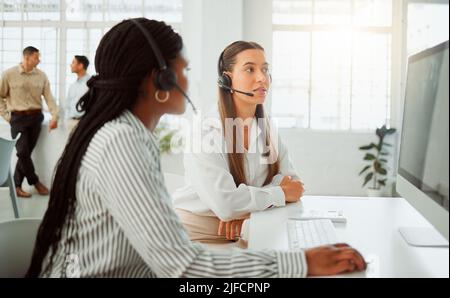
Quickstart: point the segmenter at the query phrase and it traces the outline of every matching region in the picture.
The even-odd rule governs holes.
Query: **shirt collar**
[[[26,72],[24,68],[23,67],[22,63],[21,62],[18,66],[19,73],[21,74],[26,73],[30,74],[34,74],[38,71],[36,71],[36,67],[33,68],[30,72]]]
[[[77,82],[82,82],[87,81],[90,77],[90,76],[86,71],[85,75],[81,76],[83,77],[77,78]]]
[[[124,119],[135,129],[140,133],[147,135],[150,139],[152,143],[158,147],[158,144],[157,139],[153,133],[145,127],[145,126],[140,119],[135,116],[131,111],[127,110],[122,114],[123,119]]]

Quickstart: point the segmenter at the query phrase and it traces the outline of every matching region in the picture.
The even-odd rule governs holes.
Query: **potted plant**
[[[172,148],[170,147],[174,144],[171,144],[173,136],[177,133],[177,131],[179,130],[170,128],[168,123],[164,122],[160,122],[158,126],[155,128],[154,133],[159,142],[159,146],[160,152],[161,154],[166,153],[170,153]]]
[[[386,177],[388,172],[387,169],[387,157],[389,153],[385,147],[392,147],[392,145],[385,142],[385,136],[395,133],[396,129],[394,128],[386,128],[385,124],[382,127],[376,129],[376,134],[378,138],[378,143],[376,144],[372,142],[368,145],[363,146],[359,147],[360,150],[365,151],[370,151],[365,153],[364,160],[371,163],[367,165],[360,171],[359,175],[366,173],[364,180],[363,187],[368,183],[371,182],[371,186],[367,190],[368,196],[382,196],[382,189],[386,184],[387,179]]]

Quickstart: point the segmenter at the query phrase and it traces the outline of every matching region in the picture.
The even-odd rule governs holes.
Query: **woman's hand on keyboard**
[[[365,270],[367,266],[365,261],[359,252],[355,249],[346,244],[334,244],[336,245],[323,246],[306,250],[305,253],[308,266],[308,276],[316,276],[333,275],[352,272],[357,270],[360,271]]]
[[[302,181],[294,180],[289,176],[284,176],[280,184],[280,186],[285,194],[285,198],[286,202],[295,202],[299,201],[301,196],[303,195],[304,189]]]

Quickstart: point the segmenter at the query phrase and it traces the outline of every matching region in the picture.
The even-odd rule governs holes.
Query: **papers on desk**
[[[344,214],[342,210],[322,210],[309,209],[302,211],[298,216],[292,217],[291,218],[291,219],[298,220],[303,220],[324,219],[328,219],[332,221],[334,223],[346,223],[347,219],[344,216]]]

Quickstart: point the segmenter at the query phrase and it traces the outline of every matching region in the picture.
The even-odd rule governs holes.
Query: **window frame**
[[[4,20],[0,21],[0,29],[7,28],[19,28],[21,32],[20,39],[20,43],[22,47],[19,51],[21,52],[24,46],[24,28],[39,28],[43,27],[54,28],[56,31],[56,45],[57,51],[56,66],[57,80],[53,85],[57,87],[51,90],[57,104],[61,106],[65,101],[68,88],[67,83],[67,71],[70,61],[67,61],[67,31],[70,29],[100,29],[103,35],[113,26],[121,21],[79,21],[66,19],[66,8],[67,10],[66,0],[59,0],[59,12],[60,16],[59,20],[25,20],[25,14],[24,7],[27,2],[26,0],[21,0],[20,3],[21,8],[20,12],[20,20]],[[181,22],[167,22],[167,24],[172,26],[177,32],[181,32],[183,22],[181,18]],[[109,0],[103,0],[102,10],[104,20],[107,12]],[[140,0],[141,13],[135,17],[145,16],[145,0]],[[84,52],[89,54],[89,40],[85,46]],[[0,15],[3,16],[4,10],[3,3],[0,7]],[[0,50],[0,57],[3,57],[3,44]],[[49,78],[51,85],[54,78]],[[2,37],[0,43],[4,42]],[[4,71],[3,66],[2,61],[2,71]],[[183,11],[181,15],[183,19]],[[39,1],[43,3],[44,0]]]
[[[392,0],[392,20],[390,26],[361,26],[351,25],[353,32],[360,32],[376,34],[390,34],[391,43],[390,44],[390,83],[388,103],[386,110],[385,124],[389,126],[393,123],[397,123],[399,119],[396,119],[398,103],[402,100],[395,84],[401,84],[401,74],[398,69],[401,69],[402,61],[398,52],[403,43],[402,32],[404,20],[403,19],[403,4],[404,0]],[[274,37],[274,32],[310,32],[310,54],[309,58],[312,62],[313,32],[331,32],[337,29],[335,25],[326,25],[314,24],[314,3],[311,12],[312,24],[293,24],[289,25],[283,24],[277,24],[272,20],[272,41]],[[351,123],[352,113],[350,109],[349,127],[344,129],[320,129],[311,127],[311,114],[312,78],[311,80],[313,63],[309,63],[309,74],[310,76],[308,93],[308,127],[303,127],[298,125],[297,116],[290,114],[272,114],[272,117],[277,118],[287,117],[294,120],[295,125],[289,126],[284,126],[281,128],[289,128],[316,131],[346,131],[366,133],[374,131],[371,129],[353,129]],[[351,17],[353,21],[353,7],[356,0],[351,0],[352,13]],[[350,92],[350,107],[352,103],[352,92]],[[271,112],[273,99],[269,102]],[[353,66],[349,65],[352,69],[351,74],[353,74]],[[352,77],[349,84],[354,82]],[[272,4],[272,18],[274,13]],[[352,58],[349,63],[354,63]]]

